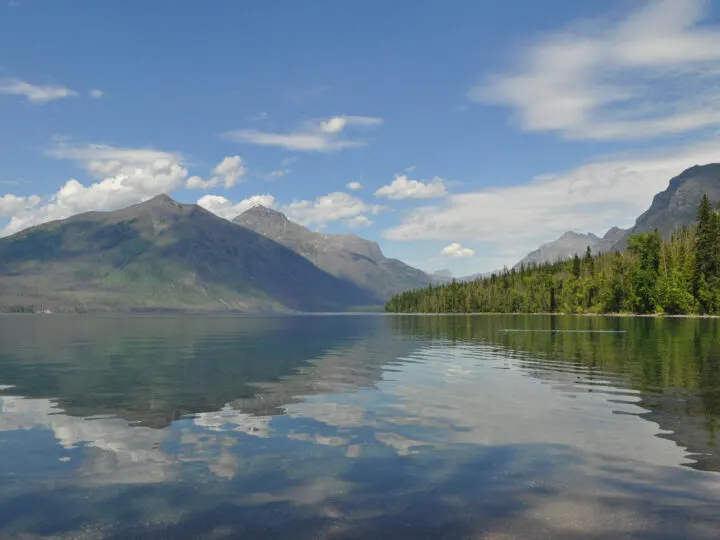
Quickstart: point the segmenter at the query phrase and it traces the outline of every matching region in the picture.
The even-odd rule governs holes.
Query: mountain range
[[[163,194],[148,201],[114,212],[90,212],[37,226],[0,240],[0,311],[61,310],[148,310],[327,311],[345,310],[352,307],[380,305],[392,292],[430,282],[426,275],[399,262],[384,258],[377,244],[352,237],[335,238],[322,234],[344,265],[333,265],[329,256],[321,261],[332,273],[311,262],[307,253],[301,254],[253,230],[225,220],[196,205],[179,203]],[[371,271],[365,268],[376,264],[385,280],[377,287],[369,287]],[[263,229],[254,218],[268,213],[267,209],[257,209],[238,221],[254,222],[258,230]],[[287,219],[279,213],[272,213],[271,223]],[[361,270],[355,271],[346,259],[356,260]],[[312,239],[316,233],[308,232],[303,238]]]
[[[720,201],[720,164],[709,164],[689,168],[676,177],[670,180],[668,188],[655,196],[648,210],[638,217],[634,226],[628,229],[612,228],[601,238],[591,233],[586,234],[568,231],[554,241],[544,244],[518,262],[515,266],[553,262],[583,254],[589,246],[594,254],[620,250],[626,247],[628,237],[634,234],[651,232],[657,229],[663,237],[667,237],[677,228],[691,225],[695,223],[698,207],[705,193],[712,202]]]
[[[427,286],[432,280],[430,276],[395,259],[389,259],[384,256],[378,244],[354,235],[333,235],[314,232],[290,220],[280,212],[258,205],[248,210],[234,219],[233,223],[255,232],[282,245],[305,258],[319,268],[336,277],[353,283],[372,294],[379,303],[384,303],[394,294],[409,289]]]
[[[338,311],[383,305],[394,293],[452,279],[452,274],[444,270],[430,275],[394,259],[386,258],[377,243],[352,235],[333,235],[314,232],[288,219],[281,212],[260,206],[253,207],[230,222],[194,204],[180,204],[164,194],[142,203],[113,212],[90,212],[33,227],[0,240],[0,311],[183,310],[218,311]],[[571,231],[531,252],[517,265],[550,262],[584,253],[588,246],[595,253],[624,248],[628,235],[657,229],[666,237],[676,228],[693,224],[702,194],[720,202],[720,164],[692,167],[670,181],[668,188],[655,196],[651,205],[628,231],[614,227],[601,237]],[[482,276],[477,274],[457,279],[463,281]]]

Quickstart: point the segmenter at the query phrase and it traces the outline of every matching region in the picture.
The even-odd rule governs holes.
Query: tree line
[[[511,313],[586,313],[693,314],[720,315],[720,214],[713,209],[708,197],[704,196],[699,206],[696,225],[677,229],[668,239],[662,239],[657,231],[629,236],[626,249],[615,252],[593,255],[589,247],[584,255],[553,263],[523,266],[469,282],[453,282],[409,291],[394,296],[386,305],[386,311],[412,313],[461,313],[484,312]]]

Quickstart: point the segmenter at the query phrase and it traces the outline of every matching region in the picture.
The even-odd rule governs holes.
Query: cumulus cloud
[[[263,194],[261,195],[255,195],[236,203],[232,203],[229,199],[216,195],[205,195],[197,201],[198,205],[215,214],[225,219],[231,220],[251,208],[260,205],[269,208],[275,207],[275,197],[269,194]]]
[[[217,178],[203,179],[202,177],[194,175],[188,178],[185,187],[188,189],[194,190],[192,189],[205,190],[217,186]]]
[[[346,226],[352,229],[356,229],[365,228],[371,226],[373,222],[367,216],[363,215],[359,215],[345,221]]]
[[[230,189],[239,183],[243,181],[247,171],[242,157],[235,155],[236,156],[225,157],[213,170],[210,178],[204,179],[199,176],[193,176],[189,178],[186,183],[186,189],[209,189],[217,186],[222,183],[226,189]]]
[[[322,120],[308,123],[298,130],[287,133],[275,133],[245,129],[229,132],[224,135],[227,139],[264,146],[275,146],[297,151],[319,151],[324,152],[337,151],[349,148],[364,146],[365,142],[361,140],[342,138],[342,134],[348,127],[367,127],[378,126],[383,123],[382,118],[358,116],[336,116]]]
[[[75,160],[91,174],[103,178],[86,186],[74,178],[69,180],[42,205],[39,201],[12,215],[10,221],[2,231],[2,236],[12,234],[28,227],[49,221],[66,218],[72,215],[91,210],[113,210],[144,201],[162,193],[167,193],[181,186],[187,177],[187,170],[183,165],[181,155],[148,149],[119,148],[106,145],[93,145],[75,146],[63,144],[47,152],[56,158]]]
[[[525,184],[492,188],[452,195],[441,204],[417,208],[408,214],[400,224],[384,232],[387,239],[398,241],[421,240],[471,241],[484,246],[489,257],[501,254],[505,263],[512,265],[528,252],[570,230],[592,231],[600,235],[613,226],[630,227],[637,216],[647,209],[656,193],[667,188],[669,179],[693,165],[715,162],[720,154],[720,142],[711,141],[678,149],[595,161],[563,173],[540,176]]]
[[[382,211],[384,207],[377,205],[368,205],[359,198],[344,192],[334,192],[318,197],[314,200],[305,200],[295,201],[281,208],[289,218],[301,224],[308,226],[312,225],[321,227],[330,222],[355,218],[369,213],[375,215]],[[362,219],[354,222],[355,225],[362,223]]]
[[[247,172],[247,169],[245,168],[243,159],[237,155],[226,157],[216,167],[213,171],[213,176],[220,178],[223,181],[226,188],[231,188],[237,184]]]
[[[0,218],[4,218],[11,217],[20,212],[34,207],[38,205],[40,201],[39,197],[34,195],[28,196],[18,196],[11,194],[0,196]]]
[[[89,91],[89,96],[95,99],[99,99],[103,97],[104,93],[102,90],[98,89],[94,89]]]
[[[700,24],[707,15],[708,2],[701,0],[654,0],[644,2],[641,7],[620,20],[573,26],[563,31],[543,37],[523,52],[515,69],[486,79],[469,91],[469,98],[482,103],[506,106],[514,110],[520,126],[525,131],[555,131],[568,138],[604,140],[645,138],[689,132],[694,130],[720,125],[720,27]]]
[[[353,190],[359,190],[363,189],[363,185],[359,182],[353,181],[354,182],[349,182],[346,186],[348,189]]]
[[[455,241],[441,250],[441,255],[448,256],[456,258],[466,258],[471,257],[475,255],[475,251],[469,248],[463,248],[461,244],[456,242]]]
[[[379,188],[375,193],[376,196],[397,200],[406,199],[420,199],[439,198],[447,195],[447,190],[443,179],[439,177],[435,177],[429,181],[414,180],[410,179],[405,175],[396,175],[392,183]]]
[[[0,94],[17,95],[24,96],[28,102],[35,104],[39,104],[61,99],[78,96],[78,92],[59,85],[36,85],[17,79],[0,79]]]

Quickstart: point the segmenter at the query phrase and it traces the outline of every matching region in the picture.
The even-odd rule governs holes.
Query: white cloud
[[[320,125],[321,130],[325,133],[334,134],[342,132],[348,125],[367,126],[378,126],[384,123],[382,119],[374,117],[352,116],[336,116],[321,122]]]
[[[77,96],[78,92],[59,85],[36,85],[17,79],[0,79],[0,94],[17,95],[25,96],[30,103],[37,104],[45,103],[55,100]]]
[[[466,258],[471,257],[475,255],[475,251],[469,248],[463,248],[461,244],[456,242],[455,241],[441,250],[441,255],[449,256],[456,258]]]
[[[647,138],[688,132],[699,129],[720,125],[720,28],[700,24],[706,16],[708,3],[703,0],[654,0],[646,2],[623,20],[573,26],[562,32],[546,36],[525,51],[515,71],[488,78],[468,92],[471,99],[483,103],[503,105],[514,109],[521,128],[527,131],[555,131],[568,138],[602,140]]]
[[[244,177],[247,173],[243,158],[237,155],[226,157],[213,169],[211,177],[208,180],[198,176],[193,176],[187,179],[186,186],[187,189],[202,189],[204,190],[212,188],[222,183],[226,189],[230,189],[240,182],[244,181]]]
[[[263,194],[261,195],[255,195],[248,198],[237,203],[233,203],[228,199],[224,197],[215,195],[205,195],[197,201],[198,205],[215,214],[225,219],[231,220],[251,208],[260,205],[269,208],[275,207],[275,197],[269,194]]]
[[[240,130],[228,134],[227,137],[233,140],[241,141],[263,146],[276,146],[298,151],[336,151],[348,148],[363,146],[363,144],[359,141],[336,139],[327,136],[323,134],[303,133],[276,134],[263,132],[256,130]]]
[[[561,174],[540,176],[526,184],[482,190],[452,195],[440,205],[422,207],[414,210],[398,225],[384,232],[387,239],[398,241],[421,240],[471,241],[484,247],[489,258],[501,253],[506,264],[513,264],[528,252],[570,230],[591,231],[601,235],[612,226],[630,227],[637,216],[647,209],[656,193],[667,188],[670,179],[693,165],[715,162],[720,154],[720,142],[712,141],[678,149],[596,161]]]
[[[89,96],[95,99],[99,99],[103,97],[104,93],[102,90],[98,89],[94,89],[89,91]]]
[[[178,154],[146,149],[118,148],[106,145],[75,146],[63,144],[47,153],[59,159],[70,159],[78,161],[81,166],[94,175],[107,175],[103,179],[85,186],[76,179],[70,179],[44,204],[35,204],[12,215],[9,223],[1,232],[2,236],[14,233],[31,226],[54,220],[67,218],[72,215],[91,210],[114,210],[146,200],[162,193],[168,193],[182,185],[187,177],[187,170],[182,163],[182,159]]]
[[[229,157],[225,157],[222,161],[213,171],[213,175],[221,179],[224,183],[225,187],[229,189],[237,184],[243,177],[247,173],[247,169],[245,168],[243,159],[237,155]]]
[[[0,196],[0,218],[12,217],[20,212],[36,206],[40,203],[40,198],[34,195],[28,196],[18,196],[11,194]]]
[[[358,116],[337,116],[306,124],[299,130],[288,133],[273,133],[256,130],[243,129],[227,133],[224,137],[234,140],[264,146],[275,146],[297,151],[336,151],[365,145],[365,141],[343,138],[339,137],[349,126],[364,127],[379,126],[384,122],[381,118]]]
[[[373,222],[367,216],[363,215],[359,215],[345,221],[346,226],[352,229],[356,229],[365,228],[371,226]]]
[[[313,201],[307,200],[295,201],[281,208],[291,220],[304,225],[313,225],[321,227],[330,222],[354,218],[369,213],[374,215],[382,211],[383,207],[376,205],[369,205],[357,197],[343,192],[334,192],[318,197]]]
[[[443,179],[439,177],[435,177],[430,181],[425,182],[418,180],[409,179],[406,175],[397,175],[392,183],[378,189],[375,193],[376,196],[397,200],[404,199],[426,199],[443,197],[447,195],[447,191]]]
[[[199,176],[192,176],[187,179],[186,185],[186,189],[192,189],[205,190],[217,186],[218,182],[218,178],[211,178],[206,180]]]
[[[97,177],[104,177],[111,174],[118,174],[123,168],[142,167],[153,163],[159,160],[167,159],[174,162],[180,162],[182,158],[179,154],[144,148],[125,148],[102,144],[73,145],[64,142],[46,151],[47,155],[57,159],[63,159],[76,161],[86,170]]]
[[[348,189],[353,190],[359,190],[363,189],[363,185],[359,182],[353,181],[354,182],[349,182],[346,186]]]

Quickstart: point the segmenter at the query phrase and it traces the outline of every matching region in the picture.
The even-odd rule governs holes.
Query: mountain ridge
[[[97,310],[156,309],[266,311],[290,310],[313,311],[341,310],[352,306],[377,304],[373,296],[350,282],[336,278],[280,244],[221,218],[197,205],[179,203],[164,194],[143,202],[112,212],[88,212],[26,229],[0,241],[0,307],[8,309],[40,305],[52,310]]]
[[[667,238],[677,228],[694,224],[698,206],[703,195],[707,194],[710,200],[717,203],[720,199],[720,162],[702,165],[694,165],[669,180],[667,188],[654,196],[649,208],[637,218],[634,225],[628,229],[613,227],[601,238],[591,233],[584,234],[568,231],[555,240],[544,244],[524,257],[513,268],[518,268],[522,265],[554,262],[582,254],[589,245],[593,253],[600,253],[623,250],[626,246],[628,237],[634,234],[651,232],[657,228],[663,238]],[[577,241],[568,241],[570,237]]]
[[[374,295],[380,301],[385,301],[398,292],[408,289],[428,285],[432,280],[431,276],[396,259],[385,257],[380,247],[376,242],[364,239],[356,235],[326,234],[312,231],[301,225],[292,221],[279,211],[256,205],[234,218],[232,222],[264,236],[290,249],[333,276],[350,281]]]

